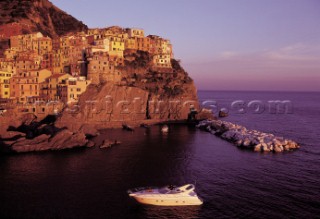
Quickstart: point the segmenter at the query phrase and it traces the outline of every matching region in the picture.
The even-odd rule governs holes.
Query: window
[[[81,92],[81,88],[77,88],[77,92]]]

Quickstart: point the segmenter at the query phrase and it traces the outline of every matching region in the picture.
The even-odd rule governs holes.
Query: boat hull
[[[201,205],[204,203],[199,198],[195,197],[190,198],[190,197],[169,198],[159,197],[148,197],[134,196],[133,198],[138,202],[142,204],[148,205],[165,206],[184,206],[197,205]]]

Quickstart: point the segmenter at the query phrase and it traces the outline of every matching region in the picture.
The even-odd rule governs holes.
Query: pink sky
[[[199,88],[205,90],[268,90],[301,91],[320,91],[320,45],[298,43],[297,44],[281,48],[271,51],[264,51],[248,54],[229,51],[223,53],[211,59],[211,60],[198,63],[188,63],[184,64],[185,68],[189,71]]]

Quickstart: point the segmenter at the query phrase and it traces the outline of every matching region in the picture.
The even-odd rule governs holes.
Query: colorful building
[[[37,99],[40,95],[40,84],[45,81],[45,79],[49,77],[51,75],[51,71],[44,69],[45,70],[31,71],[17,74],[13,76],[10,80],[10,97],[16,99],[18,103],[19,102],[23,103],[32,102],[31,100]]]
[[[164,68],[170,68],[172,67],[171,62],[171,58],[169,54],[157,54],[153,56],[153,63],[155,67]]]
[[[131,28],[127,28],[126,31],[128,34],[129,38],[137,37],[142,38],[144,37],[144,30],[142,29]]]
[[[72,77],[70,74],[54,74],[47,78],[46,78],[44,82],[40,83],[40,96],[48,100],[59,100],[60,98],[59,94],[58,93],[58,86],[64,81]]]
[[[12,77],[12,73],[4,71],[0,71],[0,98],[10,98],[10,78]]]
[[[116,82],[120,81],[121,74],[120,71],[116,70],[116,66],[117,66],[121,63],[123,63],[123,58],[119,57],[111,56],[109,53],[105,52],[98,52],[100,53],[95,53],[91,55],[88,60],[89,60],[88,69],[88,80],[90,80],[92,84],[97,84],[109,81]]]
[[[58,86],[58,95],[61,101],[65,103],[77,102],[79,99],[81,94],[86,91],[87,87],[91,82],[84,77],[70,77],[62,81]]]
[[[143,51],[149,51],[150,49],[150,40],[151,42],[150,38],[146,37],[138,37],[136,38],[137,44],[137,49]]]

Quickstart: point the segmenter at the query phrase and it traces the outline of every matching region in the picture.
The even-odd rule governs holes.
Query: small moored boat
[[[169,131],[169,127],[167,125],[163,125],[165,126],[162,126],[161,131],[163,133],[168,133]]]
[[[147,188],[138,188],[128,191],[130,197],[134,198],[138,202],[142,204],[154,205],[163,206],[175,206],[196,205],[200,205],[204,203],[197,195],[195,191],[195,186],[192,184],[188,184],[180,187],[168,186],[160,188],[151,187]]]

